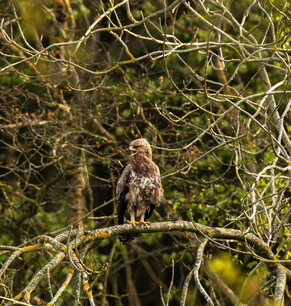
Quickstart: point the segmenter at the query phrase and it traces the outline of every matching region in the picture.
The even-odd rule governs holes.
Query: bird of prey
[[[163,194],[163,189],[161,183],[159,167],[152,161],[152,151],[150,145],[146,139],[142,138],[131,141],[129,148],[131,155],[129,161],[122,170],[119,176],[116,187],[116,196],[118,216],[118,220],[119,224],[130,223],[134,226],[141,224],[148,226],[149,222],[145,220],[149,219],[153,212],[154,208],[160,204]],[[132,240],[136,237],[136,234],[124,234],[119,237],[122,243],[126,243]]]

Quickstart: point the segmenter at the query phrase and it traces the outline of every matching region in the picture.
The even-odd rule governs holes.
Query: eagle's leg
[[[131,214],[130,216],[130,220],[131,221],[127,220],[127,223],[132,224],[133,228],[134,227],[140,223],[137,221],[135,221],[135,219],[134,214]]]
[[[150,223],[150,221],[144,221],[145,216],[143,213],[140,218],[140,220],[139,224],[143,224],[144,226],[149,227]]]

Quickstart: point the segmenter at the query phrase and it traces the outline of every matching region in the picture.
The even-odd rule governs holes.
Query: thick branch
[[[127,233],[139,233],[162,232],[169,232],[178,231],[199,233],[212,239],[217,238],[229,240],[236,240],[244,242],[251,248],[252,254],[254,257],[269,264],[276,275],[279,261],[276,257],[269,246],[261,239],[251,233],[244,233],[242,230],[206,226],[198,223],[183,221],[177,221],[175,222],[165,222],[151,223],[150,227],[140,226],[133,227],[129,224],[112,226],[107,228],[94,230],[90,234],[86,239],[89,240],[103,239],[112,236],[121,235]],[[288,280],[291,281],[291,272],[286,267]]]
[[[279,265],[277,271],[277,276],[275,292],[274,305],[279,306],[283,306],[284,304],[284,293],[286,285],[286,268],[282,267],[284,266]]]
[[[162,222],[152,223],[149,227],[141,226],[132,227],[132,225],[128,224],[112,226],[107,228],[97,229],[90,232],[75,230],[70,231],[70,236],[73,240],[68,244],[69,248],[60,242],[68,239],[69,233],[68,231],[61,234],[54,238],[47,236],[41,236],[39,241],[44,241],[49,248],[55,249],[58,253],[45,267],[38,271],[27,287],[19,294],[14,298],[19,299],[23,297],[28,302],[30,298],[30,294],[36,287],[41,280],[45,275],[49,268],[51,272],[65,256],[70,258],[69,249],[73,249],[81,244],[89,243],[95,240],[104,239],[128,233],[170,232],[177,231],[198,233],[211,240],[218,238],[228,240],[236,240],[244,242],[251,251],[254,257],[269,264],[272,271],[278,276],[276,287],[276,301],[282,299],[283,294],[286,284],[286,274],[290,282],[291,276],[291,272],[287,268],[282,266],[268,245],[262,240],[251,233],[246,234],[242,231],[234,229],[211,227],[192,222],[182,221],[174,222]],[[3,274],[15,258],[14,252],[3,266],[1,270]],[[35,246],[27,246],[17,251],[21,253],[32,251],[35,249]],[[78,266],[82,272],[85,272],[79,264],[77,256],[71,256],[74,260],[74,266]]]

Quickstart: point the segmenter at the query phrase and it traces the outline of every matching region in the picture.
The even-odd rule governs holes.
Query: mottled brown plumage
[[[160,204],[163,193],[160,177],[160,172],[158,167],[152,160],[152,150],[147,140],[142,138],[143,139],[137,139],[131,142],[129,149],[132,153],[128,163],[123,169],[118,179],[116,189],[116,193],[118,216],[118,221],[120,225],[129,220],[133,225],[135,221],[145,224],[145,222],[151,215],[155,207]],[[120,235],[121,242],[125,243],[131,241],[137,235],[133,234]]]

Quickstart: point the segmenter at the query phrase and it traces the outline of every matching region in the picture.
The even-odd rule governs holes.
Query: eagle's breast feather
[[[129,190],[125,197],[128,204],[127,209],[129,214],[131,209],[136,209],[136,217],[139,217],[144,211],[149,209],[152,204],[159,205],[161,200],[162,194],[159,172],[158,166],[154,165],[156,169],[154,173],[152,171],[145,173],[132,170],[130,173],[128,185],[129,186]]]

